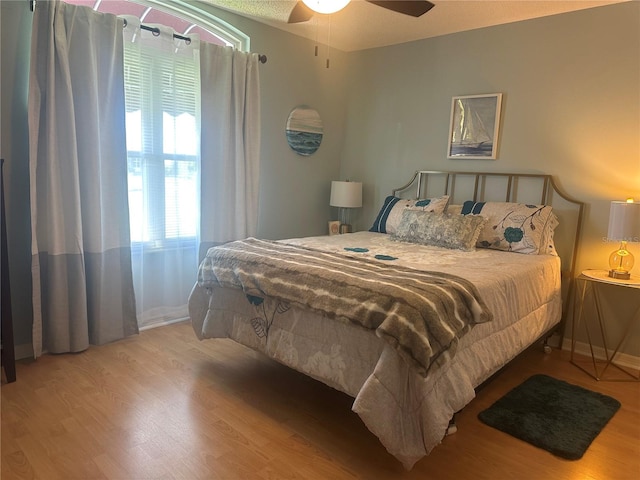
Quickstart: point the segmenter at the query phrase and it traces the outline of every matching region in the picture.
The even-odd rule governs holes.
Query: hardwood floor
[[[640,383],[597,382],[568,362],[567,352],[555,351],[547,356],[538,348],[527,351],[485,387],[457,418],[458,430],[407,473],[349,409],[353,399],[227,340],[197,340],[188,322],[146,331],[137,336],[78,354],[44,356],[36,361],[17,362],[17,382],[1,386],[1,479],[13,479],[241,479],[555,479],[626,480],[640,475]],[[477,420],[477,413],[534,373],[543,373],[616,397],[623,405],[579,461],[566,461],[485,425]]]

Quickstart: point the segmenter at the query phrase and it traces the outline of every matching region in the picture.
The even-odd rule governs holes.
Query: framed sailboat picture
[[[495,94],[456,96],[452,100],[447,157],[453,159],[497,159],[498,138],[502,97],[501,93]]]

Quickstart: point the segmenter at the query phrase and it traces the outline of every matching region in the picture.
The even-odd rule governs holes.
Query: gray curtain
[[[112,15],[98,13],[89,8],[52,1],[36,3],[33,22],[29,92],[30,190],[32,225],[32,265],[34,317],[33,330],[34,355],[38,357],[44,351],[55,353],[83,351],[91,344],[103,344],[138,332],[131,267],[128,202],[122,39],[123,21]]]

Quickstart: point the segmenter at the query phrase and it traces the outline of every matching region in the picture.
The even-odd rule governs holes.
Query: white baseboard
[[[14,355],[16,360],[26,359],[29,358],[33,359],[34,356],[33,351],[33,347],[31,343],[26,344],[14,345]]]
[[[139,331],[141,332],[147,330],[155,328],[169,325],[189,320],[189,317],[181,317],[183,318],[178,318],[159,322],[139,327]]]
[[[637,370],[640,370],[640,357],[619,352],[615,357],[615,363],[621,366]],[[575,347],[575,353],[586,356],[591,357],[591,350],[588,343],[576,342]],[[593,350],[594,356],[599,360],[606,360],[605,349],[594,345]],[[562,346],[562,350],[571,351],[571,339],[564,338]]]

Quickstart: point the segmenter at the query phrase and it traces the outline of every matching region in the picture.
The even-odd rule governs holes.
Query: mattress
[[[452,416],[475,397],[474,389],[561,320],[560,258],[550,255],[530,255],[485,249],[468,252],[393,241],[388,234],[359,232],[351,234],[291,239],[282,242],[400,265],[411,268],[455,274],[471,281],[494,317],[492,321],[477,325],[462,337],[451,360],[430,370],[426,377],[417,374],[390,345],[369,330],[353,323],[334,320],[272,298],[252,304],[241,289],[216,287],[205,289],[196,284],[188,301],[193,328],[198,338],[230,338],[354,397],[353,409],[387,449],[408,469],[442,441]]]

